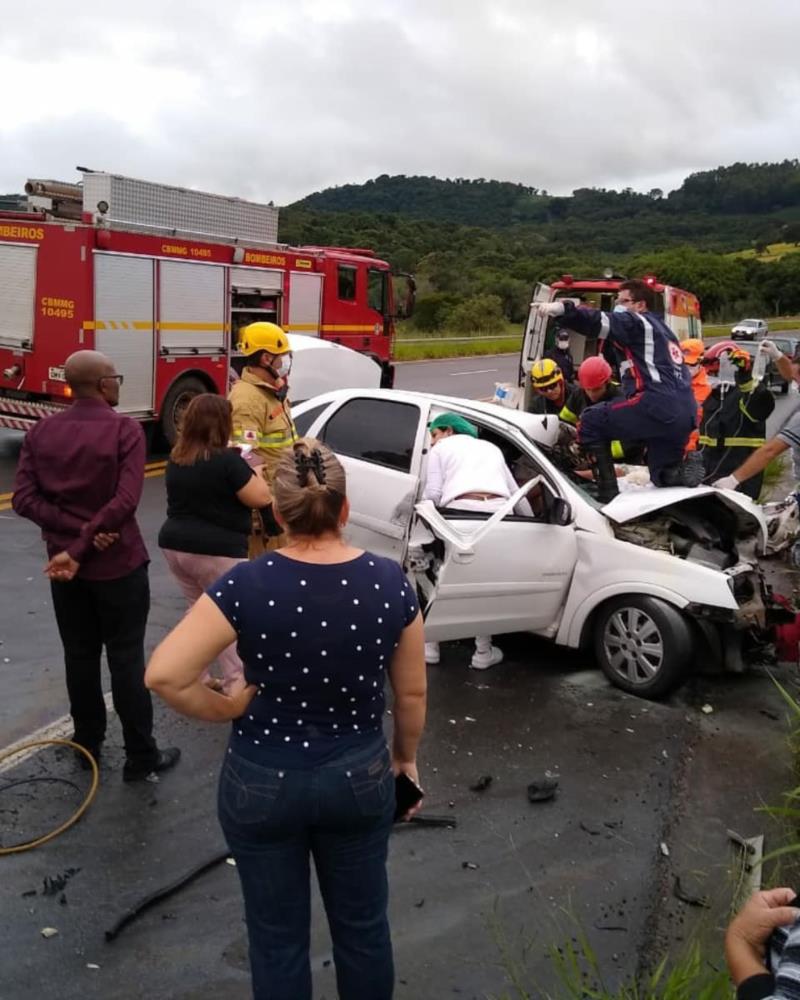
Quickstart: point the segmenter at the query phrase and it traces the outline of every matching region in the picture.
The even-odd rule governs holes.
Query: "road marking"
[[[457,372],[447,373],[451,376],[472,375],[478,374],[493,373],[498,371],[498,369],[484,369],[482,370],[472,370]]]
[[[66,739],[73,729],[73,723],[70,715],[65,715],[54,721],[44,726],[0,750],[0,756],[12,752],[17,748],[33,742],[50,739]],[[32,747],[0,762],[0,774],[10,770],[46,748],[40,747]],[[113,713],[111,691],[103,695],[108,713]]]

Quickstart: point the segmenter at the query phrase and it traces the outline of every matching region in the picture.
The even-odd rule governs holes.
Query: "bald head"
[[[119,389],[115,367],[110,358],[100,352],[89,350],[81,350],[70,355],[65,362],[64,368],[66,381],[72,390],[75,398],[91,398],[102,399],[114,406],[118,403]]]

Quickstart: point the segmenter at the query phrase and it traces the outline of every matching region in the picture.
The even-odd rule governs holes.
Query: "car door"
[[[315,435],[336,453],[346,470],[350,514],[345,534],[350,544],[402,562],[411,519],[419,487],[420,471],[428,411],[428,403],[402,401],[365,395],[349,397],[333,410],[328,410],[321,426],[314,425]]]
[[[565,523],[556,523],[552,514],[539,519],[512,516],[513,507],[527,491],[539,484],[544,491],[552,488],[538,476],[524,486],[488,519],[460,511],[457,519],[447,517],[427,500],[418,505],[410,555],[415,553],[414,543],[418,538],[420,521],[439,541],[439,554],[427,568],[418,563],[415,573],[425,616],[425,632],[427,641],[440,641],[479,635],[531,630],[551,635],[556,633],[577,560],[577,542],[571,513],[565,501],[560,501],[558,520]]]

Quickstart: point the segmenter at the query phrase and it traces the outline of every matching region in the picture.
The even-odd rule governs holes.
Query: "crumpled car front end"
[[[759,561],[767,540],[767,525],[761,509],[744,495],[707,487],[694,489],[645,489],[623,493],[603,508],[616,537],[636,545],[664,552],[724,573],[736,604],[735,610],[693,600],[684,610],[695,622],[706,647],[698,656],[699,665],[716,665],[730,671],[742,672],[749,663],[774,661],[774,627],[787,620],[788,612],[774,597]]]

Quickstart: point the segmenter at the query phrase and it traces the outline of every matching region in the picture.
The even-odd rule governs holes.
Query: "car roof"
[[[462,413],[471,414],[482,421],[488,421],[500,427],[511,424],[537,444],[553,444],[558,428],[558,417],[551,415],[547,416],[500,406],[493,402],[458,397],[441,394],[392,389],[364,389],[354,388],[331,391],[306,402],[316,406],[351,398],[372,398],[398,402],[416,403],[425,402],[432,404],[446,412],[450,409],[456,409]]]

